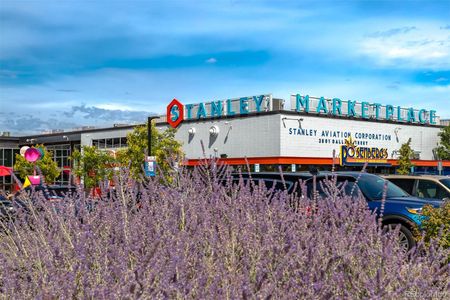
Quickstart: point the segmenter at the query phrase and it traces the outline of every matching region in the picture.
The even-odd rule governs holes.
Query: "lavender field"
[[[269,190],[263,187],[232,183],[225,168],[200,167],[191,172],[183,170],[173,176],[173,182],[166,184],[162,178],[149,179],[143,185],[127,179],[126,174],[119,174],[116,179],[116,192],[112,194],[105,192],[101,200],[94,200],[81,194],[57,203],[39,201],[13,223],[3,223],[0,235],[0,287],[2,298],[13,299],[193,299],[442,299],[450,297],[450,276],[446,250],[419,244],[419,250],[406,254],[401,252],[392,234],[383,234],[375,217],[367,208],[363,198],[357,201],[334,194],[325,200],[316,201]]]

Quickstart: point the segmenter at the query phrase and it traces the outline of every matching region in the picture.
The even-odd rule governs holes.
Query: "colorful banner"
[[[23,188],[25,188],[32,185],[39,185],[41,183],[40,176],[33,176],[29,175],[31,176],[26,176],[25,183],[24,181]]]

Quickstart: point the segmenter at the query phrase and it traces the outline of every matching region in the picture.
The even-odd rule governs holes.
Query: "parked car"
[[[421,198],[432,198],[442,200],[450,199],[450,177],[441,176],[435,175],[386,175],[382,177],[386,179],[400,187],[408,193],[414,196]]]
[[[77,190],[75,186],[70,186],[48,185],[38,185],[36,186],[30,186],[20,191],[15,194],[15,198],[23,197],[28,198],[34,193],[42,194],[45,199],[52,201],[57,201],[63,199],[67,195],[75,194]]]
[[[9,199],[9,197],[5,197],[5,196],[0,194],[0,221],[5,223],[14,219],[16,216],[18,209],[23,208],[25,208],[25,204],[22,201]],[[3,229],[1,225],[0,230],[0,231]]]
[[[9,219],[13,215],[14,211],[14,207],[11,201],[9,200],[4,196],[0,194],[0,221],[3,221]]]
[[[241,176],[246,183],[251,179],[255,184],[264,183],[267,189],[285,190],[289,193],[297,192],[300,193],[299,180],[305,181],[313,176],[310,172],[285,173],[281,174],[276,172],[259,172],[250,174],[248,173],[233,173],[232,175],[234,184],[240,180]]]
[[[345,183],[343,191],[345,195],[352,196],[362,195],[368,203],[368,207],[379,216],[381,216],[381,208],[385,194],[384,209],[382,219],[383,225],[390,229],[395,228],[399,225],[399,243],[405,252],[416,245],[413,235],[414,228],[420,228],[424,217],[421,214],[423,206],[427,204],[438,207],[441,202],[430,199],[421,199],[410,195],[394,184],[377,175],[357,172],[338,172],[332,173],[328,172],[319,174],[315,177],[316,186],[314,187],[313,175],[306,173],[287,173],[282,175],[278,173],[265,173],[241,174],[233,174],[233,180],[239,180],[240,176],[246,181],[252,180],[256,183],[264,183],[267,188],[271,188],[285,190],[289,193],[295,192],[302,196],[301,188],[299,184],[295,185],[301,180],[305,181],[307,194],[312,199],[314,190],[318,199],[325,198],[327,193],[323,180],[331,179],[331,176],[337,176],[337,181],[339,185]]]
[[[27,215],[31,212],[31,208],[36,209],[36,211],[42,211],[43,207],[42,204],[46,204],[39,201],[40,199],[47,200],[55,212],[59,213],[64,204],[63,200],[66,196],[70,197],[79,192],[76,186],[72,186],[64,185],[66,186],[52,185],[39,185],[35,186],[30,186],[15,193],[12,201],[17,204],[18,208]],[[93,209],[94,205],[93,201],[72,201],[76,199],[76,196],[73,199],[69,198],[73,204],[74,212],[77,217],[83,205],[87,211],[91,211]]]

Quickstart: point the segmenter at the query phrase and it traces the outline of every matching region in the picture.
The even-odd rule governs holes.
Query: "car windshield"
[[[362,175],[358,181],[358,185],[364,195],[370,200],[380,200],[383,198],[383,194],[386,183],[387,185],[386,194],[386,198],[401,197],[408,197],[409,195],[399,187],[392,183],[378,176],[366,174],[368,175],[363,176]]]
[[[441,179],[440,182],[444,184],[447,188],[450,188],[450,178],[446,179],[448,178],[444,179]]]

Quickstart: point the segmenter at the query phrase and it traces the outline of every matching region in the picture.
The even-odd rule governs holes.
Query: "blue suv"
[[[399,242],[403,250],[406,251],[417,245],[413,235],[414,228],[420,229],[423,220],[422,209],[427,204],[437,208],[442,202],[431,199],[424,199],[411,196],[394,184],[376,175],[359,172],[346,172],[322,173],[316,175],[316,185],[314,189],[314,185],[313,175],[309,173],[289,173],[281,174],[277,173],[263,172],[264,173],[242,174],[233,174],[234,179],[241,175],[247,181],[250,177],[256,183],[262,180],[268,188],[284,189],[290,193],[295,192],[301,195],[301,190],[297,182],[301,180],[306,183],[308,197],[313,198],[315,192],[315,196],[319,198],[325,198],[327,194],[326,185],[320,182],[336,176],[337,184],[342,186],[344,195],[355,196],[361,194],[366,200],[370,209],[376,212],[379,217],[381,216],[381,207],[384,198],[384,208],[382,216],[382,224],[389,229],[395,228],[400,224],[399,233]]]

